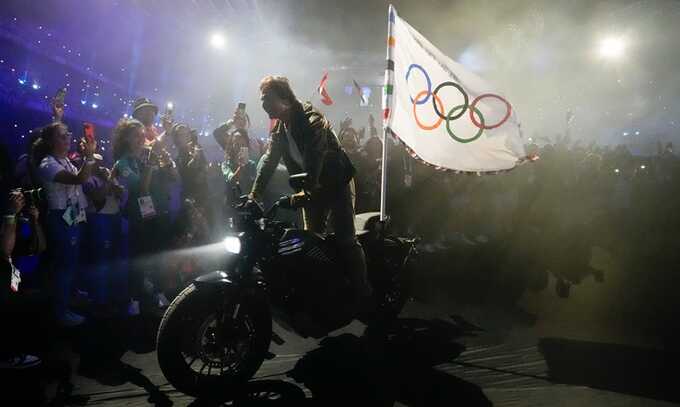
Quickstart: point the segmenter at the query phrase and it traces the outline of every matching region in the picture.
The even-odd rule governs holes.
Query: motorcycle
[[[323,236],[297,228],[275,219],[277,209],[292,209],[290,197],[282,197],[265,212],[260,205],[250,201],[239,206],[236,217],[232,218],[232,233],[223,242],[224,250],[230,253],[223,269],[199,276],[171,302],[161,322],[157,337],[157,358],[163,374],[176,389],[186,394],[202,399],[227,399],[252,378],[265,360],[275,357],[268,351],[271,340],[280,345],[284,342],[272,329],[273,319],[283,328],[303,337],[321,338],[347,325],[359,316],[356,308],[346,304],[353,303],[353,290],[332,234]],[[362,319],[368,324],[384,324],[396,319],[408,299],[403,289],[403,280],[409,264],[416,254],[417,240],[388,236],[378,214],[374,212],[355,215],[357,235],[366,255],[369,282],[373,289],[374,312],[370,313],[370,320]],[[289,182],[295,191],[304,190],[305,173],[290,176]]]

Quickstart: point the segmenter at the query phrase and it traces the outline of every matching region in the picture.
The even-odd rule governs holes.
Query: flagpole
[[[387,168],[386,164],[387,158],[387,145],[386,147],[388,131],[386,126],[383,126],[383,138],[382,159],[381,164],[382,168],[381,175],[381,189],[380,212],[380,221],[382,222],[386,221],[387,216],[386,213],[386,198]]]
[[[383,132],[382,155],[381,168],[382,166],[381,177],[380,221],[384,223],[387,219],[386,207],[387,189],[387,172],[388,144],[389,125],[391,114],[391,96],[387,90],[389,85],[393,86],[393,82],[390,68],[394,69],[392,61],[393,61],[393,24],[396,13],[393,6],[390,4],[388,10],[388,28],[386,46],[387,44],[386,58],[387,66],[385,70],[384,81],[385,85],[383,91]]]

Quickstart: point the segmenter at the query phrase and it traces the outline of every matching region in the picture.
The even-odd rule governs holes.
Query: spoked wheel
[[[193,284],[188,287],[173,301],[161,322],[157,340],[157,352],[159,364],[163,373],[171,384],[179,391],[198,398],[217,400],[226,400],[234,397],[238,389],[254,375],[261,365],[267,353],[271,337],[271,318],[267,305],[252,299],[236,304],[230,304],[225,307],[223,295],[219,290],[207,289],[198,290]]]
[[[216,313],[208,316],[201,325],[195,335],[186,335],[189,342],[182,350],[182,354],[188,367],[196,373],[203,374],[210,376],[214,374],[222,375],[236,373],[241,370],[242,364],[251,348],[255,332],[252,322],[249,318],[243,318],[235,325],[225,329],[230,329],[230,338],[219,338],[218,319]]]

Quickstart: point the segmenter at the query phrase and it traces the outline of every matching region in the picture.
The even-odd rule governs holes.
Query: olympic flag
[[[399,18],[394,7],[389,5],[387,63],[383,96],[383,117],[386,134],[392,134],[405,144],[411,155],[437,168],[465,172],[496,172],[510,169],[526,159],[520,128],[511,103],[479,77],[446,56],[404,20]]]

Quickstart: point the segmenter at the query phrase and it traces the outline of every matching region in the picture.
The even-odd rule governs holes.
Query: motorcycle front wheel
[[[267,354],[271,338],[272,324],[270,312],[266,303],[251,298],[236,304],[230,303],[224,310],[224,300],[220,291],[215,289],[198,289],[192,283],[178,295],[170,305],[161,322],[157,338],[157,356],[161,370],[170,383],[179,391],[197,398],[213,400],[228,400],[236,396],[237,392],[258,370]]]

